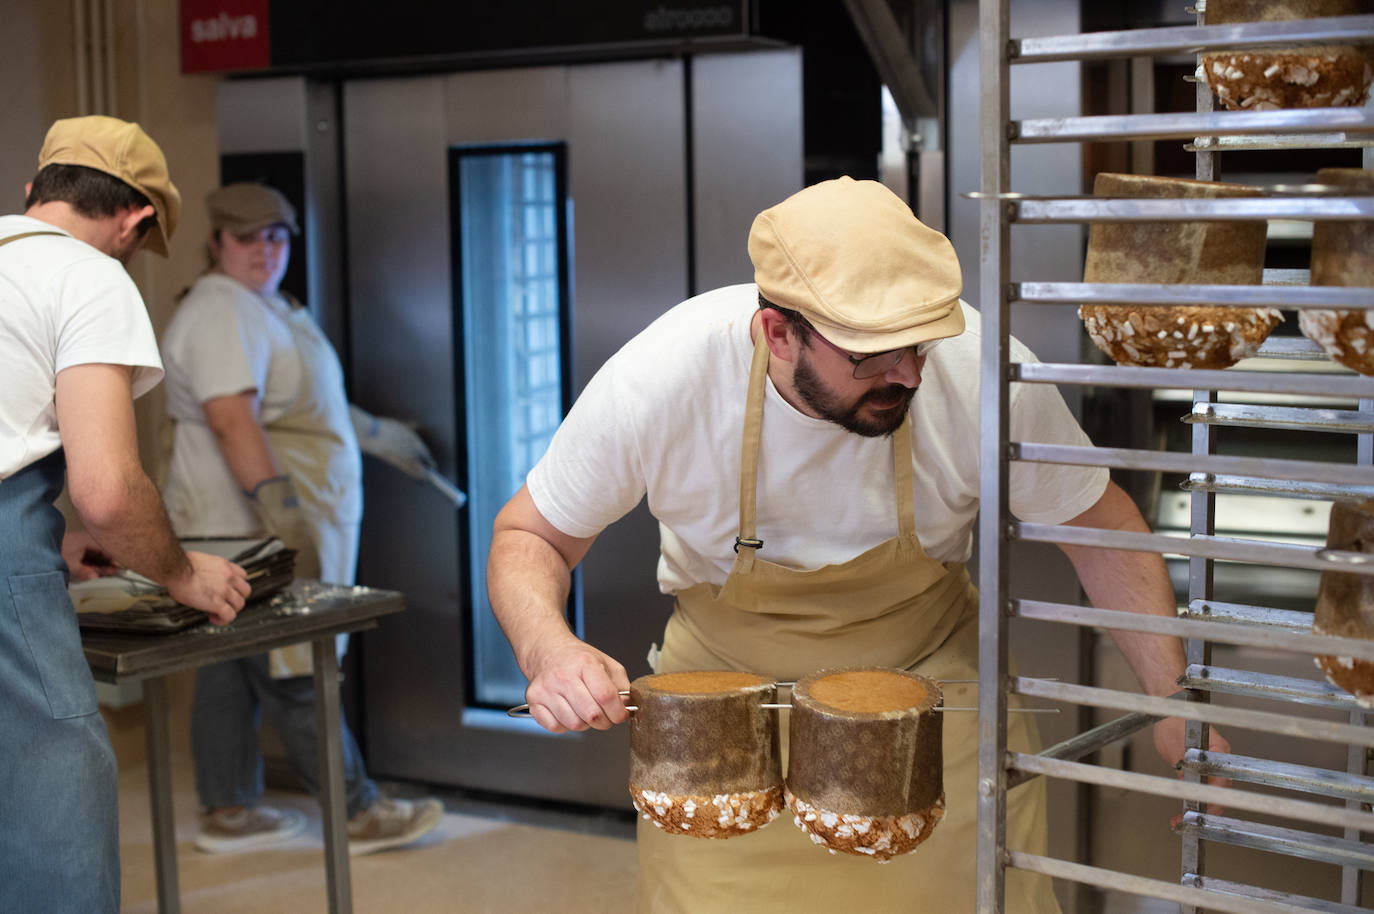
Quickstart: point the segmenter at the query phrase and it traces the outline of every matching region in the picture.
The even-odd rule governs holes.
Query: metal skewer
[[[525,703],[508,709],[507,716],[514,718],[528,718],[532,716],[529,710],[529,704]],[[1061,713],[1059,708],[1007,708],[1008,713]],[[790,710],[794,706],[789,703],[763,703],[760,707],[767,710]],[[972,707],[953,707],[937,706],[933,710],[939,712],[957,711],[962,712],[975,712],[979,709]],[[636,705],[626,705],[625,710],[632,712],[639,710]],[[628,695],[628,692],[621,691],[622,696]]]

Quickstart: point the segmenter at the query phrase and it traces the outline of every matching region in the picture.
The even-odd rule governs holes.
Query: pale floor
[[[632,825],[554,811],[541,814],[554,825],[523,825],[521,808],[446,798],[447,811],[440,826],[413,846],[350,859],[354,912],[497,914],[558,911],[573,914],[627,914],[634,909],[635,848],[631,839],[605,833],[632,834]],[[309,816],[307,831],[289,843],[261,851],[214,855],[198,852],[192,845],[199,824],[190,761],[185,753],[174,753],[173,792],[182,911],[186,914],[322,914],[328,910],[319,806],[306,794],[271,791],[266,802],[297,808]],[[119,796],[123,913],[154,914],[157,910],[146,766],[141,760],[121,767]]]

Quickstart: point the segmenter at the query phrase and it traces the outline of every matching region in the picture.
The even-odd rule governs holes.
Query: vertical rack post
[[[984,195],[980,202],[980,290],[983,327],[981,359],[980,450],[981,525],[979,535],[980,553],[978,771],[977,911],[981,914],[1002,914],[1005,899],[1007,691],[1007,564],[1004,554],[1010,518],[1006,502],[1008,473],[1009,321],[1009,223],[1006,207],[1011,205],[1001,198],[1010,180],[1008,117],[1009,8],[1007,0],[980,0],[980,126],[981,188]]]
[[[1213,489],[1205,487],[1193,491],[1190,496],[1190,534],[1194,535],[1214,535],[1216,498]],[[1213,598],[1213,561],[1200,555],[1188,558],[1188,604]],[[1181,836],[1181,878],[1186,881],[1190,875],[1202,875],[1206,869],[1205,844],[1196,832],[1188,831]],[[1194,455],[1216,454],[1216,437],[1210,424],[1203,422],[1192,426],[1191,448]],[[1207,666],[1211,664],[1212,644],[1202,639],[1185,639],[1185,664]],[[1209,726],[1203,721],[1189,720],[1185,728],[1185,749],[1205,751],[1209,744]],[[1217,180],[1218,153],[1200,149],[1195,152],[1195,179],[1205,181]],[[1213,112],[1213,93],[1205,79],[1195,83],[1196,112],[1204,114]],[[1214,390],[1194,390],[1192,403],[1216,404],[1217,396]],[[1190,688],[1187,692],[1188,701],[1210,702],[1210,692]],[[1183,776],[1186,783],[1200,783],[1203,779],[1196,771],[1185,769]],[[1202,813],[1205,808],[1203,804],[1189,801],[1184,804],[1185,812]],[[1205,5],[1199,2],[1196,17],[1198,26],[1205,25]],[[1184,904],[1180,907],[1181,914],[1196,914],[1196,906]],[[1199,53],[1197,59],[1200,65],[1203,56]]]
[[[1357,907],[1360,903],[1364,881],[1363,870],[1354,866],[1342,866],[1341,871],[1341,903]],[[1364,747],[1352,745],[1347,748],[1347,773],[1360,777],[1368,776],[1370,752]],[[1364,433],[1356,436],[1357,446],[1357,463],[1363,466],[1374,465],[1374,435]],[[1367,724],[1367,715],[1362,709],[1350,712],[1349,721],[1352,725],[1363,726]],[[1366,147],[1362,155],[1364,168],[1374,167],[1374,147]],[[1374,410],[1374,399],[1362,398],[1358,402],[1358,411],[1367,414]],[[1356,829],[1346,828],[1342,834],[1345,839],[1351,841],[1363,841],[1361,833]],[[1359,809],[1362,805],[1356,800],[1347,800],[1346,808]]]

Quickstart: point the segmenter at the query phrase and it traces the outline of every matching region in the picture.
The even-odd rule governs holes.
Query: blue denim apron
[[[92,675],[82,652],[75,611],[67,591],[68,571],[60,552],[65,520],[53,505],[63,486],[65,459],[60,449],[0,482],[0,912],[100,914],[119,910],[120,888],[116,760],[96,700]]]

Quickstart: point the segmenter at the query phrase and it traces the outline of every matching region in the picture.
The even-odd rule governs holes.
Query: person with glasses
[[[432,460],[419,435],[398,420],[371,416],[347,401],[339,357],[308,310],[279,288],[290,258],[290,238],[299,233],[294,206],[278,190],[252,181],[224,185],[208,196],[210,268],[183,297],[164,334],[168,412],[175,424],[165,497],[174,526],[183,537],[274,535],[295,552],[295,577],[348,585],[354,584],[362,510],[361,448],[419,479]],[[194,847],[208,854],[262,848],[290,841],[306,827],[300,810],[263,804],[264,763],[258,744],[258,721],[264,714],[278,733],[295,774],[312,794],[318,794],[318,743],[310,644],[306,643],[198,668],[190,729],[197,790],[204,811]],[[393,799],[379,794],[346,722],[340,721],[350,853],[368,853],[413,842],[439,825],[443,809],[437,798]],[[339,636],[340,656],[348,642]]]
[[[182,550],[138,453],[133,401],[156,386],[163,374],[151,320],[126,267],[143,246],[165,256],[179,217],[180,200],[161,150],[137,123],[92,115],[54,122],[38,155],[38,172],[27,186],[25,214],[0,216],[0,911],[118,912],[120,904],[117,765],[82,648],[67,579],[86,579],[125,566],[163,584],[178,602],[206,611],[219,623],[231,622],[250,591],[244,569],[221,558]],[[55,504],[65,485],[84,530],[66,532],[64,517]]]
[[[649,663],[656,672],[734,669],[788,683],[819,669],[870,666],[910,670],[945,683],[948,706],[974,707],[977,670],[977,594],[966,568],[979,506],[979,314],[960,299],[962,276],[952,244],[879,183],[841,178],[807,187],[757,216],[747,237],[755,282],[712,290],[673,307],[622,347],[589,381],[526,482],[496,518],[488,565],[490,603],[529,682],[526,695],[534,719],[550,731],[605,729],[627,720],[623,662],[578,639],[565,622],[571,572],[603,530],[645,498],[661,529],[658,583],[676,605]],[[835,910],[965,912],[975,909],[977,720],[971,713],[943,717],[945,817],[918,850],[881,866],[859,856],[825,854],[788,821],[727,841],[693,840],[638,823],[640,912],[741,910],[755,913]],[[1016,462],[1010,468],[1010,509],[1025,521],[1144,530],[1139,511],[1103,468]],[[1172,617],[1174,593],[1160,556],[1064,547],[1093,602]],[[1075,445],[1090,444],[1054,386],[1013,385],[1009,417],[1012,439]],[[1185,663],[1178,640],[1131,635],[1119,641],[1147,692],[1170,695]],[[1007,845],[1034,853],[1045,847],[1045,794],[1042,780],[1022,785],[1007,798]],[[1048,878],[1008,869],[1006,910],[1023,914],[1058,911]],[[1183,725],[1176,720],[1157,725],[1156,745],[1171,763],[1183,755]],[[1012,749],[1032,753],[1038,743],[1028,714],[1011,714],[1007,725]],[[1024,346],[1012,341],[1013,359],[1033,360]]]

